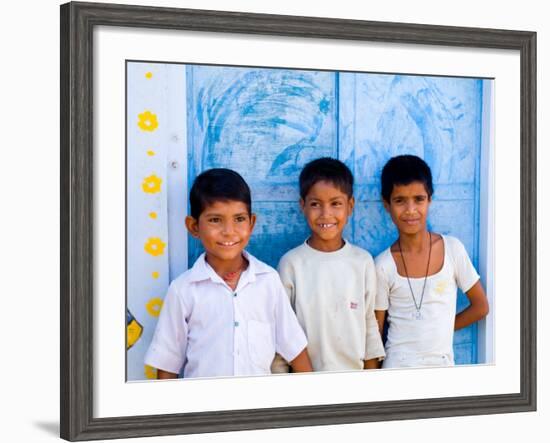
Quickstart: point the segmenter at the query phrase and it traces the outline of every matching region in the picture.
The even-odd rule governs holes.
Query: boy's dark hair
[[[249,187],[241,175],[232,170],[223,168],[213,168],[203,172],[196,177],[191,188],[189,199],[191,216],[197,220],[206,207],[218,201],[238,201],[244,203],[247,207],[249,215],[251,214],[251,195]]]
[[[318,182],[323,181],[331,183],[343,192],[350,198],[353,196],[353,184],[354,182],[353,175],[348,167],[341,161],[333,158],[323,157],[314,160],[305,165],[300,174],[299,179],[300,196],[304,201],[310,189]]]
[[[424,184],[427,194],[431,198],[433,194],[432,173],[427,163],[419,157],[414,155],[400,155],[392,158],[386,163],[382,170],[381,177],[381,193],[384,200],[389,203],[391,195],[394,185],[407,185],[413,182],[420,182]]]

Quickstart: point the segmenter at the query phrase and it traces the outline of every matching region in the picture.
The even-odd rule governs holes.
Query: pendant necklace
[[[417,303],[412,287],[409,277],[401,246],[400,239],[398,239],[399,249],[405,272],[411,295],[414,303],[415,309],[415,313],[413,313],[413,318],[417,320],[422,320],[421,308],[422,306],[423,300],[427,279],[428,274],[431,255],[431,244],[432,246],[431,237],[431,232],[428,232],[429,236],[429,253],[422,291],[419,304]]]

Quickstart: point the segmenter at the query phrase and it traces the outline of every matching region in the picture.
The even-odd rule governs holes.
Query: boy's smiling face
[[[186,217],[186,227],[192,235],[200,240],[206,252],[208,262],[216,271],[229,269],[239,266],[242,262],[241,254],[248,243],[254,227],[256,219],[254,214],[250,215],[246,204],[239,201],[231,200],[227,201],[217,201],[205,207],[197,220],[190,216]]]
[[[311,236],[309,240],[309,245],[316,249],[327,252],[334,251],[342,247],[342,232],[353,209],[354,203],[354,199],[342,191],[331,182],[323,181],[319,181],[312,186],[306,195],[305,200],[301,199],[300,204],[307,222],[311,230]]]
[[[391,217],[393,222],[401,234],[412,235],[426,230],[426,224],[431,198],[428,194],[424,183],[416,181],[406,185],[394,185],[389,202],[384,200],[384,205]]]

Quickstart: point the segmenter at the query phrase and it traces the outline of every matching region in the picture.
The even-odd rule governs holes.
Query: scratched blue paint
[[[191,117],[195,127],[191,145],[201,153],[194,157],[194,166],[200,170],[221,165],[240,171],[248,181],[253,182],[268,180],[273,183],[292,182],[304,164],[321,155],[334,155],[337,143],[336,134],[334,74],[320,72],[222,67],[188,66],[190,83],[188,87],[195,101],[195,109]]]
[[[304,241],[308,231],[298,207],[297,177],[303,165],[312,159],[323,156],[337,157],[348,164],[356,179],[355,195],[357,202],[354,214],[345,230],[345,238],[377,255],[396,238],[396,232],[380,201],[379,183],[381,168],[390,157],[405,153],[416,154],[425,159],[432,168],[435,190],[429,229],[461,238],[476,266],[478,261],[479,227],[479,164],[481,140],[481,80],[461,78],[326,72],[272,69],[202,66],[187,66],[189,149],[189,182],[201,171],[213,167],[228,167],[241,173],[253,191],[253,209],[258,215],[258,223],[249,246],[251,252],[274,267],[286,251]],[[457,363],[473,363],[477,361],[476,352],[477,328],[473,326],[457,333],[454,340]],[[191,264],[201,251],[199,243],[190,238],[189,260]],[[468,301],[459,293],[458,308],[464,307]]]
[[[390,157],[405,153],[413,153],[425,159],[432,168],[435,191],[429,224],[434,231],[453,235],[461,239],[476,266],[478,262],[479,224],[479,164],[481,140],[481,80],[456,78],[341,73],[340,78],[340,133],[339,148],[341,157],[353,171],[357,182],[357,207],[351,224],[354,241],[375,255],[387,247],[396,236],[395,229],[380,203],[379,184],[381,168]],[[462,340],[456,359],[458,363],[476,363],[477,325],[457,333],[458,337],[469,336],[468,353]],[[457,305],[460,310],[467,305],[465,294],[459,293]]]

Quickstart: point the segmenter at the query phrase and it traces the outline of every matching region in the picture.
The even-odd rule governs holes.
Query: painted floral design
[[[151,132],[157,129],[158,125],[157,115],[149,111],[146,111],[138,115],[138,124],[139,128],[145,131]]]
[[[147,177],[145,178],[142,183],[142,188],[145,193],[150,193],[152,194],[160,192],[161,190],[162,179],[157,176],[154,174]]]
[[[143,331],[143,327],[127,309],[127,325],[126,323],[127,331],[127,349],[129,349],[138,341],[141,336]]]
[[[153,238],[149,238],[144,247],[145,251],[150,254],[154,256],[159,256],[163,254],[165,249],[166,245],[160,238],[156,237],[151,237]]]
[[[163,301],[160,297],[156,297],[149,300],[146,305],[146,308],[149,314],[154,317],[158,317],[160,314],[163,305]]]

